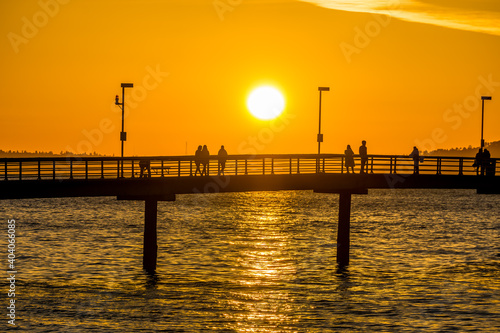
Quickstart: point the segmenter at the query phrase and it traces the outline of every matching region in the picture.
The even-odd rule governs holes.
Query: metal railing
[[[6,180],[55,180],[78,179],[110,179],[152,177],[188,177],[200,175],[194,156],[152,156],[150,157],[68,157],[46,158],[0,158],[0,179]],[[255,175],[312,174],[316,173],[335,174],[346,173],[345,156],[340,154],[268,154],[264,155],[231,155],[227,157],[225,166],[224,175]],[[450,175],[476,175],[476,170],[473,166],[474,158],[460,157],[434,157],[425,157],[419,166],[419,174]],[[387,155],[369,155],[365,170],[366,174],[412,174],[414,169],[414,162],[412,158],[407,156]],[[220,171],[220,165],[217,156],[210,156],[207,162],[207,175],[218,175]],[[500,166],[496,159],[490,159],[485,170],[485,175],[496,175]],[[355,173],[360,173],[360,157],[355,155]],[[200,172],[204,165],[200,164]]]

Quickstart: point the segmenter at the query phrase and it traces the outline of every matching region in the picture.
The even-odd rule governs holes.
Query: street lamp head
[[[328,87],[318,87],[318,90],[321,91],[330,91],[330,88]]]
[[[115,103],[116,105],[120,105],[119,101],[119,97],[117,94],[115,97]]]
[[[131,88],[133,87],[133,83],[122,83],[121,86],[123,88]]]
[[[482,96],[481,99],[484,100],[492,100],[492,97],[490,96]]]

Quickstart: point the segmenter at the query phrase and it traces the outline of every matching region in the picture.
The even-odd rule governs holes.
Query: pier
[[[157,201],[175,201],[176,194],[191,194],[256,191],[309,190],[319,193],[339,194],[339,212],[337,242],[337,261],[340,267],[348,265],[350,244],[350,215],[352,195],[367,194],[369,189],[413,188],[446,189],[476,189],[478,194],[500,194],[500,172],[497,159],[491,159],[483,175],[477,175],[473,166],[474,158],[458,157],[425,157],[419,168],[419,174],[413,174],[414,162],[410,157],[393,155],[369,155],[365,173],[359,174],[360,159],[356,157],[356,173],[347,173],[344,154],[268,154],[264,155],[229,155],[223,174],[216,156],[210,156],[207,167],[207,176],[196,175],[196,164],[193,156],[107,157],[4,158],[0,160],[0,199],[13,199],[100,196],[112,196],[120,200],[141,200],[145,202],[145,215],[143,257],[143,268],[149,272],[155,272],[157,257]]]

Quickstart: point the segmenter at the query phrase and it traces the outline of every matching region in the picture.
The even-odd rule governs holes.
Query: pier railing
[[[55,180],[78,179],[107,179],[153,177],[183,177],[200,176],[203,166],[197,172],[197,164],[193,156],[150,156],[148,157],[65,157],[43,158],[0,158],[0,180]],[[227,157],[225,166],[224,175],[229,176],[235,175],[310,174],[318,173],[335,174],[348,173],[345,164],[345,156],[340,154],[268,154],[264,155],[231,155]],[[431,175],[476,175],[476,170],[473,166],[475,158],[459,157],[426,157],[419,165],[419,173]],[[414,169],[414,162],[412,158],[407,156],[387,155],[369,155],[365,170],[366,174],[412,174]],[[207,163],[207,174],[212,176],[220,174],[220,165],[217,156],[210,156]],[[485,169],[485,175],[497,175],[499,166],[498,159],[490,159]],[[355,156],[355,173],[359,175],[361,162],[359,156]]]

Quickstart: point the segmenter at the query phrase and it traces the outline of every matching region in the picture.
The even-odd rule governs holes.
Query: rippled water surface
[[[178,196],[176,202],[160,202],[158,209],[158,235],[159,253],[157,274],[151,277],[142,271],[142,246],[144,203],[101,198],[51,199],[0,201],[0,211],[5,220],[15,217],[17,226],[17,330],[24,332],[333,332],[341,331],[420,332],[474,331],[479,332],[499,332],[500,326],[500,196],[476,195],[474,191],[426,190],[371,190],[368,195],[353,195],[351,226],[351,263],[346,270],[336,268],[336,243],[338,208],[338,195],[307,192],[267,192]],[[6,237],[2,237],[0,244],[6,250]],[[0,327],[8,327],[4,314]]]

